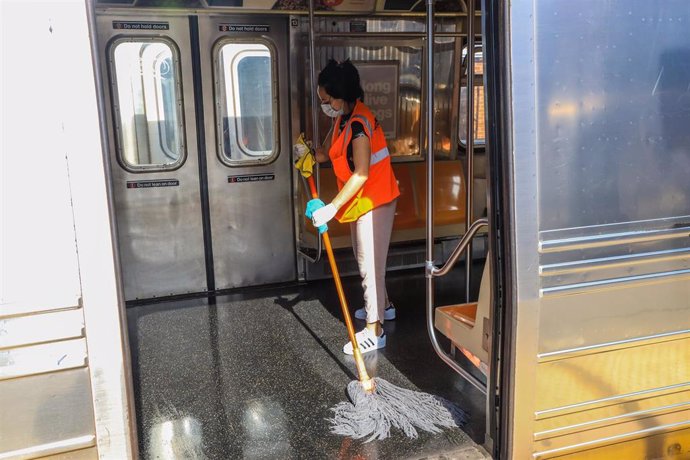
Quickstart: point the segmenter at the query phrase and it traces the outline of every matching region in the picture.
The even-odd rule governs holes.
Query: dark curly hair
[[[342,99],[349,103],[353,103],[358,100],[363,101],[364,93],[360,83],[360,79],[359,74],[356,68],[349,59],[339,63],[331,58],[318,76],[318,85],[324,89],[329,96],[338,99]]]

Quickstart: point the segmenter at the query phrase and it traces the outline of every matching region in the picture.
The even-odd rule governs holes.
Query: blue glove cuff
[[[308,202],[306,206],[305,215],[308,219],[312,219],[313,213],[317,210],[325,206],[325,204],[322,200],[318,199],[313,199]],[[322,234],[328,230],[327,224],[324,224],[318,227],[319,233]]]
[[[312,219],[314,211],[315,211],[325,206],[325,204],[322,200],[318,199],[313,199],[309,201],[308,202],[306,206],[305,215],[308,219]]]

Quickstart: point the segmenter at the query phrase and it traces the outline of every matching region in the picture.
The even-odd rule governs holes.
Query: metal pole
[[[310,77],[311,87],[310,96],[312,120],[312,141],[314,146],[319,145],[318,130],[318,115],[316,101],[316,93],[317,81],[315,55],[315,35],[314,30],[315,26],[314,19],[314,0],[309,0],[309,28],[308,32],[309,36],[309,48],[310,70]],[[317,191],[319,185],[317,180]]]
[[[309,8],[309,49],[310,71],[310,79],[311,87],[309,92],[310,97],[312,120],[312,146],[320,145],[318,119],[318,108],[316,100],[317,96],[316,92],[317,84],[316,67],[314,23],[314,0],[309,0],[308,4]],[[320,193],[320,167],[317,161],[313,176],[315,179],[317,193]],[[322,251],[322,239],[319,234],[316,257],[312,261],[314,264],[320,260]]]
[[[467,91],[466,148],[467,160],[466,183],[466,231],[468,231],[474,219],[473,212],[473,206],[474,166],[473,162],[474,150],[474,53],[475,39],[474,35],[475,9],[475,0],[469,0],[468,4],[467,21]],[[472,243],[470,242],[467,248],[465,263],[465,302],[470,303],[470,295],[472,259]]]
[[[433,144],[434,130],[434,99],[433,63],[434,47],[434,25],[433,21],[434,7],[434,0],[426,0],[427,12],[426,35],[426,91],[426,117],[427,127],[426,132],[427,136],[427,150],[426,154],[427,160],[427,177],[426,186],[427,190],[426,241],[426,256],[427,270],[433,266],[433,249],[434,245],[433,222],[433,213],[434,153]]]
[[[476,233],[483,228],[488,226],[488,219],[484,218],[475,221],[467,231],[456,248],[455,248],[446,262],[441,268],[433,268],[433,277],[445,276],[453,267],[466,248],[471,242]]]

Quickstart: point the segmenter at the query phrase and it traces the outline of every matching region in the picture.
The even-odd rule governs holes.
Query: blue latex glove
[[[312,219],[314,212],[319,209],[325,206],[325,204],[322,200],[318,199],[313,199],[308,202],[306,206],[305,215],[308,219]],[[328,230],[327,224],[324,224],[318,227],[319,233],[322,234]]]

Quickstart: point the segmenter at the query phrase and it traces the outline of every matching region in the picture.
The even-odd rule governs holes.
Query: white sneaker
[[[396,317],[396,310],[393,304],[389,302],[389,306],[384,310],[384,321],[394,320]],[[355,318],[362,320],[366,320],[367,316],[365,308],[361,308],[355,311]]]
[[[384,331],[381,336],[377,337],[368,328],[364,328],[361,332],[357,332],[355,336],[360,350],[362,354],[381,348],[386,347],[386,336]],[[351,342],[347,342],[343,348],[343,352],[348,355],[353,355],[353,347]]]

